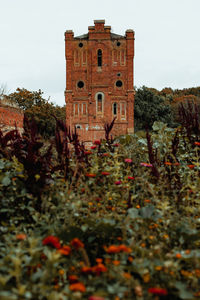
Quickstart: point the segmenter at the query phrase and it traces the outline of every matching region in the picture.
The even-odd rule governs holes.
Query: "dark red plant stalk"
[[[152,169],[151,167],[152,173],[153,175],[158,178],[160,177],[160,175],[156,166],[157,164],[158,166],[157,154],[158,153],[153,150],[153,145],[150,134],[149,133],[148,128],[146,131],[146,135],[148,151],[149,159],[151,165],[152,163]]]
[[[110,151],[111,149],[112,151],[111,146],[113,143],[113,139],[112,135],[111,138],[109,137],[112,129],[114,125],[116,118],[116,117],[110,122],[112,123],[106,123],[104,126],[105,133],[105,137],[106,143],[108,144]]]

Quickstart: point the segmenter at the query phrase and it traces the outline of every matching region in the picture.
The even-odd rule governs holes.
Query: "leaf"
[[[128,208],[128,213],[131,218],[133,218],[133,219],[138,217],[139,216],[138,213],[138,209],[134,208],[130,208],[129,210]]]
[[[1,182],[3,186],[8,186],[11,182],[10,178],[7,176],[5,176],[2,180],[2,182]]]
[[[188,291],[186,285],[181,282],[177,282],[176,281],[175,286],[179,291],[179,296],[181,299],[185,299],[189,300],[190,299],[194,299],[194,297],[192,293]]]
[[[153,215],[155,211],[155,207],[153,205],[149,205],[140,209],[140,214],[142,218],[152,218]]]

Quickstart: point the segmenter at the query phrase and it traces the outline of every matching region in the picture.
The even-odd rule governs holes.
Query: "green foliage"
[[[98,296],[106,300],[127,299],[164,299],[176,300],[187,299],[195,299],[199,297],[200,261],[200,236],[199,232],[200,216],[200,163],[200,145],[198,133],[190,133],[197,141],[192,144],[182,128],[172,129],[162,122],[155,122],[147,140],[145,132],[139,131],[134,135],[121,136],[114,142],[99,141],[91,150],[82,148],[77,144],[75,149],[69,137],[65,140],[68,148],[64,149],[64,145],[57,135],[57,149],[52,159],[52,167],[56,167],[60,156],[60,164],[69,171],[68,175],[60,168],[51,168],[51,181],[44,183],[44,190],[38,194],[27,190],[26,184],[29,171],[24,162],[10,155],[10,148],[5,147],[0,162],[0,198],[2,211],[0,217],[0,299],[61,299],[65,300],[86,299],[93,299]],[[33,205],[40,198],[43,210],[37,211]],[[154,175],[152,165],[157,169],[159,176]],[[43,243],[47,236],[52,243]],[[36,157],[41,158],[39,147]],[[69,161],[62,162],[66,154]],[[150,163],[152,152],[155,159]],[[61,245],[56,248],[55,240]],[[30,144],[35,145],[31,139]]]
[[[154,122],[157,121],[161,121],[171,125],[172,120],[171,117],[171,111],[170,106],[165,104],[164,99],[165,101],[164,97],[158,95],[151,90],[144,86],[142,88],[136,89],[135,100],[134,114],[135,122],[135,127],[136,131],[139,130],[147,128],[151,128]]]
[[[48,138],[55,135],[56,122],[54,116],[58,119],[65,121],[65,113],[66,115],[65,106],[61,107],[57,105],[56,106],[52,103],[48,101],[43,98],[41,90],[32,92],[25,89],[17,88],[16,92],[12,93],[6,97],[11,100],[16,102],[19,106],[19,107],[23,109],[26,117],[30,120],[34,119],[37,125],[39,133],[45,138]]]

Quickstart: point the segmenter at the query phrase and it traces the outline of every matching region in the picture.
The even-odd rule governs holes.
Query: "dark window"
[[[98,67],[101,67],[102,65],[102,51],[100,48],[98,51],[98,56],[97,54],[98,58]]]
[[[122,87],[122,81],[120,80],[119,79],[116,83],[117,88],[118,87]]]
[[[117,42],[117,43],[118,48],[121,44],[120,42]]]
[[[113,115],[117,115],[117,103],[114,103],[113,106]]]
[[[78,88],[83,88],[84,86],[84,82],[83,81],[79,81],[77,85],[78,85]]]
[[[83,47],[83,43],[81,41],[79,44],[80,49],[81,48]]]
[[[117,73],[117,76],[120,77],[121,75],[121,73]]]
[[[97,97],[97,112],[102,112],[103,111],[102,98],[102,94],[98,94]]]

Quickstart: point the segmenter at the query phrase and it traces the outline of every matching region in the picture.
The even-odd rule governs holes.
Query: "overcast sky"
[[[66,30],[73,29],[75,36],[88,32],[88,26],[93,25],[93,19],[105,19],[107,25],[111,25],[114,33],[124,35],[127,29],[133,29],[135,33],[134,85],[138,87],[145,86],[161,89],[165,87],[182,88],[200,86],[200,0],[0,0],[0,85],[6,85],[8,92],[13,92],[18,87],[34,91],[41,89],[44,93],[45,98],[59,105],[64,105],[65,75],[64,34]]]

